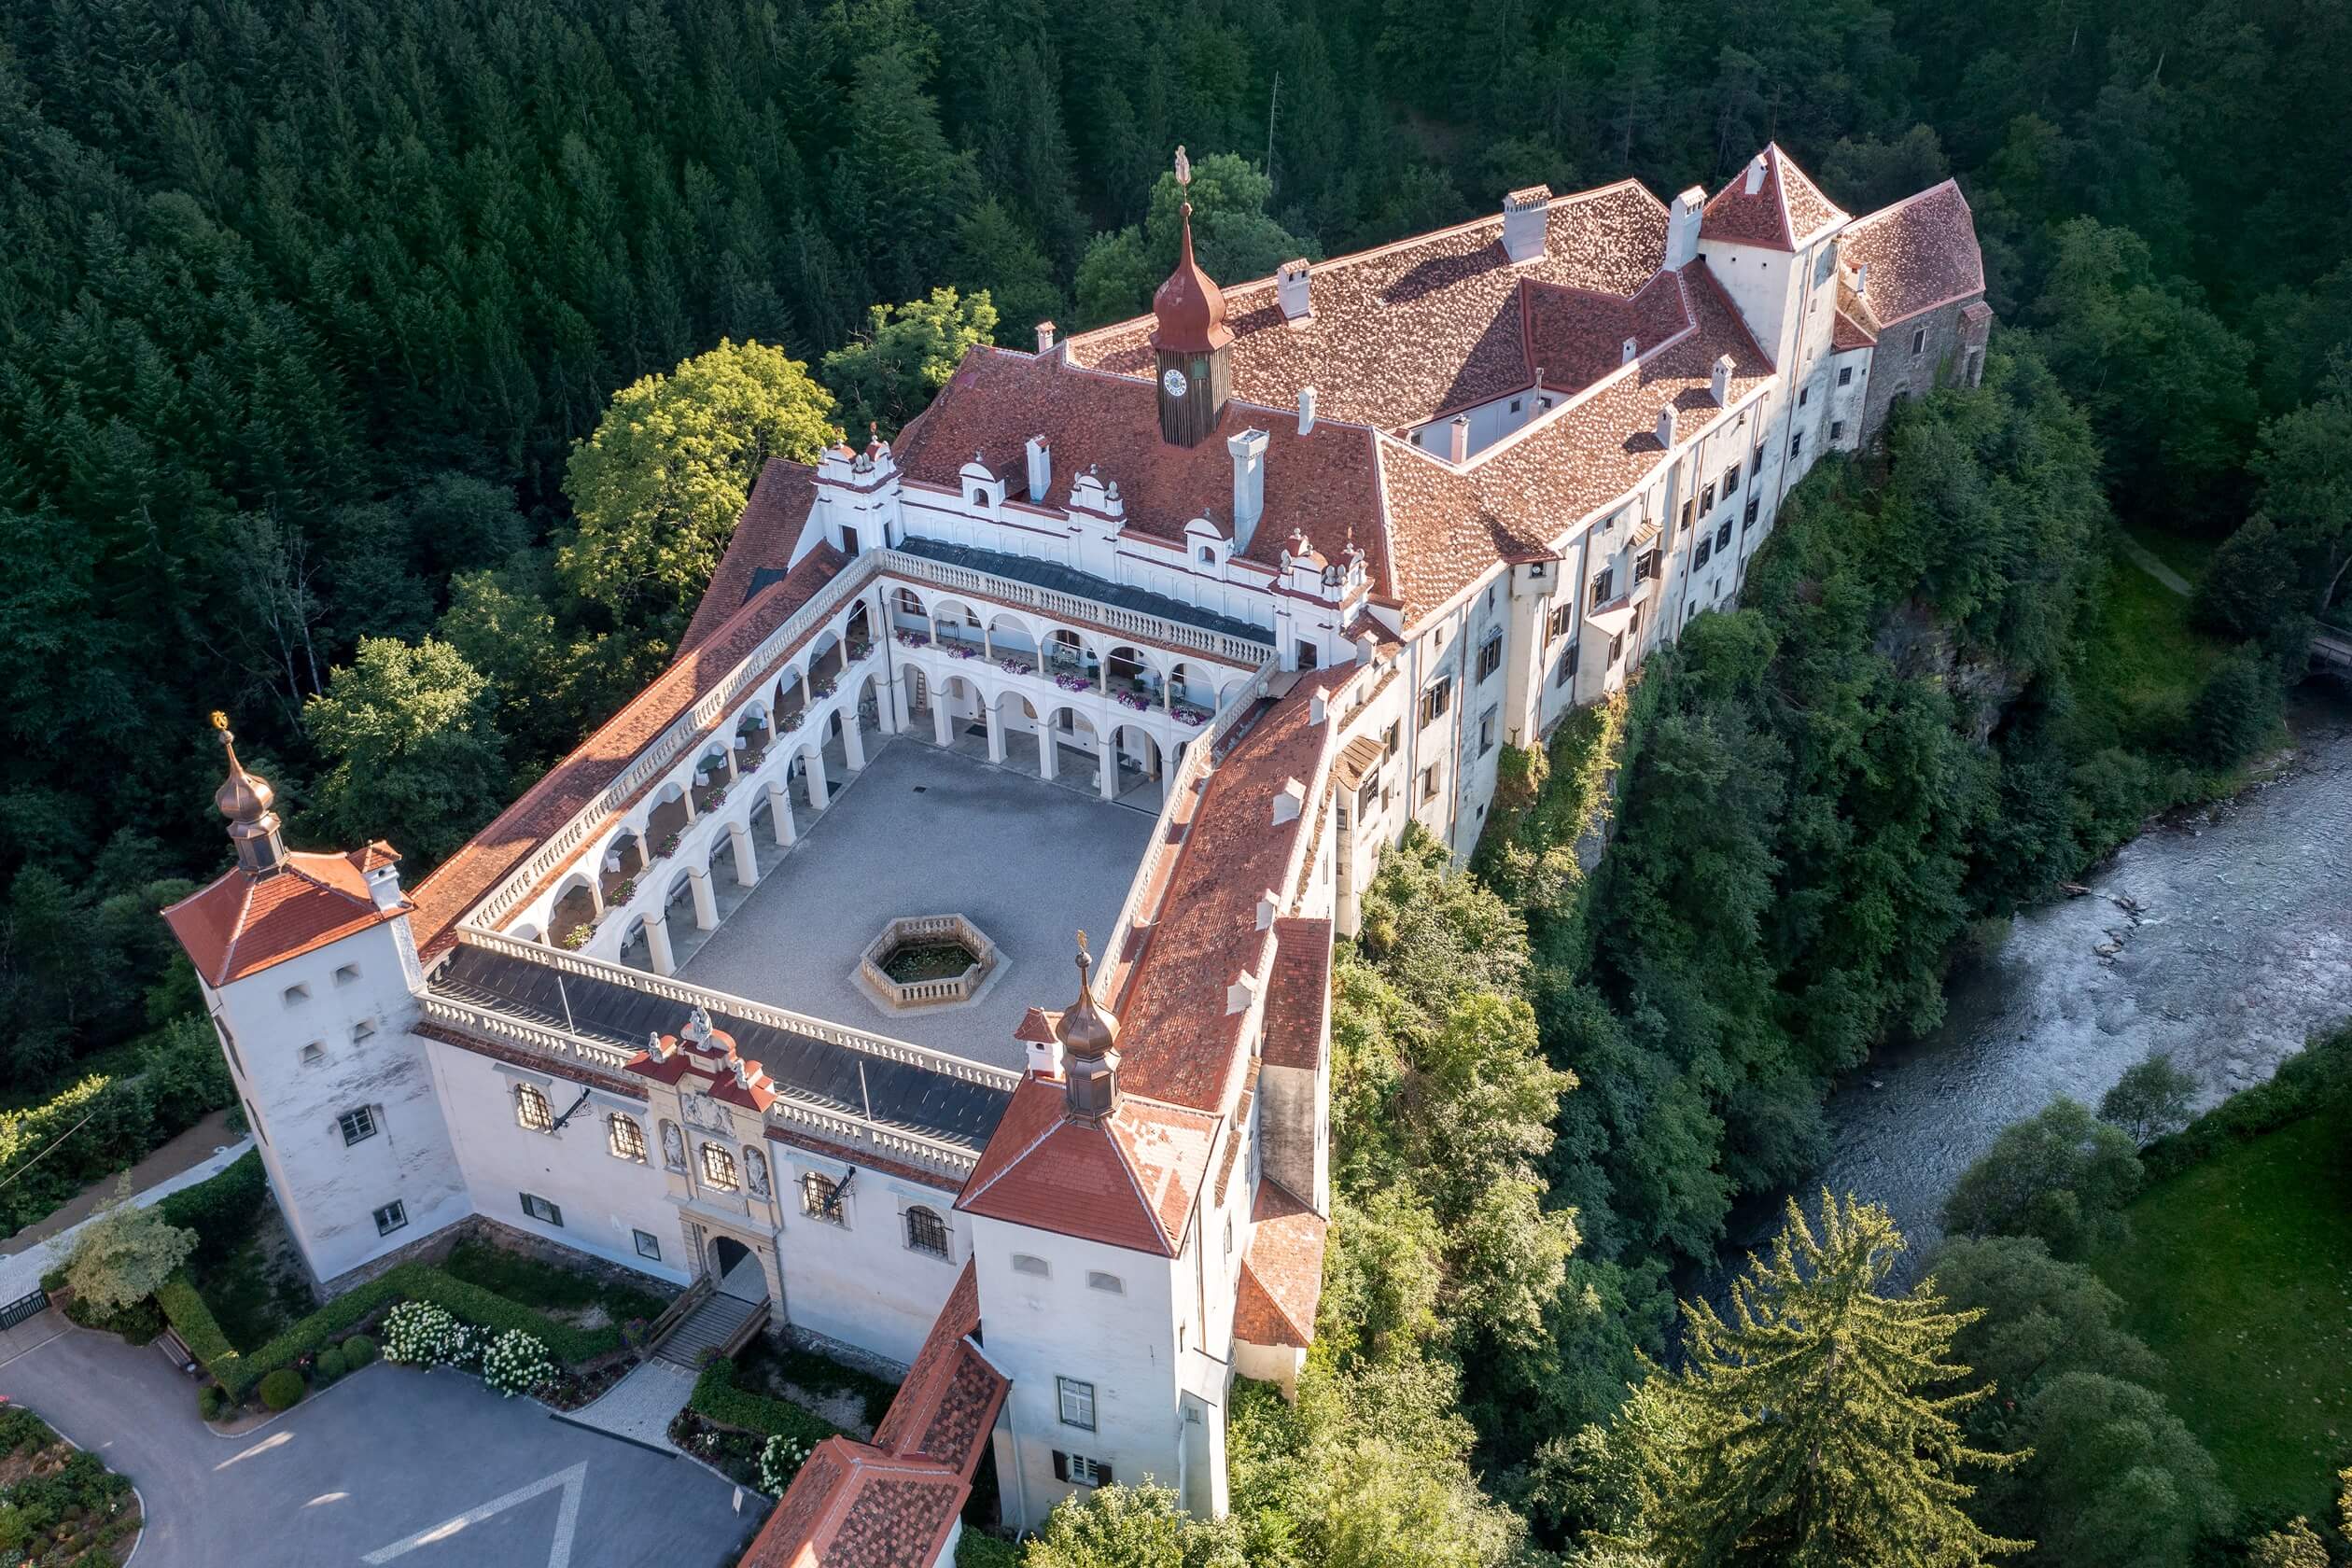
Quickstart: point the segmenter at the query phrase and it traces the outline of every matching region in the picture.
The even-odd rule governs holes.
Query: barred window
[[[735,1191],[739,1185],[738,1170],[734,1155],[726,1147],[707,1141],[701,1148],[703,1174],[706,1184],[725,1191]]]
[[[949,1257],[948,1230],[943,1218],[929,1207],[915,1206],[905,1211],[906,1243],[910,1249],[942,1258]]]
[[[406,1226],[408,1223],[403,1201],[396,1200],[373,1211],[373,1218],[380,1235],[387,1235]]]
[[[616,1113],[609,1116],[609,1148],[613,1156],[638,1164],[648,1164],[648,1152],[642,1129],[631,1117]]]
[[[362,1106],[342,1113],[338,1119],[343,1141],[348,1146],[376,1136],[377,1127],[370,1108]]]
[[[837,1183],[825,1174],[812,1170],[804,1173],[801,1179],[804,1214],[836,1225],[846,1225]]]
[[[553,1131],[553,1118],[551,1105],[544,1093],[535,1086],[525,1084],[515,1086],[515,1106],[518,1124],[528,1130],[546,1132]]]

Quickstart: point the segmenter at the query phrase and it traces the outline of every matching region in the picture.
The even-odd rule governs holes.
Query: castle
[[[487,1220],[691,1288],[678,1315],[728,1346],[766,1326],[908,1370],[873,1441],[829,1440],[800,1473],[747,1561],[840,1565],[948,1562],[976,1468],[992,1463],[1006,1520],[1030,1526],[1074,1489],[1154,1476],[1204,1514],[1225,1508],[1225,1407],[1238,1376],[1294,1384],[1314,1326],[1328,1211],[1329,967],[1380,851],[1415,822],[1463,856],[1480,833],[1504,746],[1530,747],[1738,589],[1785,494],[1821,453],[1866,442],[1898,399],[1979,378],[1991,317],[1969,208],[1951,183],[1855,219],[1770,146],[1718,192],[1517,190],[1486,219],[1222,288],[1183,247],[1148,317],[1023,351],[978,347],[899,439],[768,466],[672,666],[449,861],[405,891],[391,846],[313,854],[286,847],[268,786],[230,758],[220,794],[238,863],[166,914],[197,970],[279,1207],[321,1282],[379,1267],[458,1222]]]

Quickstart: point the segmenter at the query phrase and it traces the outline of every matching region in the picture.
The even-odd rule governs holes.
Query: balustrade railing
[[[1233,663],[1253,665],[1264,659],[1274,637],[1246,637],[1204,629],[1169,619],[1041,587],[975,568],[949,564],[893,549],[872,553],[883,558],[891,572],[1023,605],[1060,619],[1098,625],[1162,642],[1197,649]]]

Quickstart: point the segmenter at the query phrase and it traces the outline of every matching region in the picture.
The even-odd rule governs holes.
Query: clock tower
[[[1187,200],[1181,208],[1180,255],[1176,267],[1155,293],[1153,307],[1156,325],[1151,337],[1156,359],[1158,409],[1163,440],[1190,448],[1215,432],[1231,392],[1229,348],[1234,333],[1225,325],[1225,302],[1221,289],[1196,262],[1189,223],[1191,205]],[[1189,186],[1190,165],[1181,147],[1175,158],[1180,185]]]

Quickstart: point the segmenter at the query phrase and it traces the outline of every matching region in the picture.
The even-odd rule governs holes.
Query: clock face
[[[1169,396],[1180,399],[1186,395],[1188,387],[1187,378],[1181,370],[1171,367],[1165,371],[1162,380],[1163,387]]]

